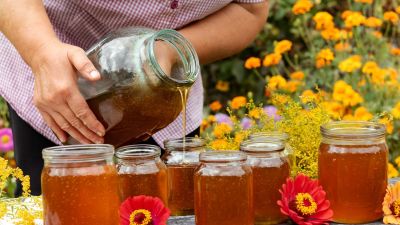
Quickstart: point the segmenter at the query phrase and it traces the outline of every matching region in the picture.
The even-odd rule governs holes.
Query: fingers
[[[41,111],[40,112],[43,118],[48,125],[55,134],[60,141],[60,142],[65,143],[67,140],[67,136],[66,134],[58,125],[47,112]]]
[[[88,58],[82,48],[76,47],[74,47],[67,51],[68,58],[72,64],[81,75],[85,78],[89,80],[96,80],[100,79],[100,74],[96,69],[92,63]]]
[[[66,118],[65,118],[59,113],[55,111],[51,111],[53,112],[49,112],[50,115],[58,125],[61,129],[65,131],[73,137],[74,139],[83,144],[91,144],[92,142],[88,139],[79,131],[70,123],[68,122]]]

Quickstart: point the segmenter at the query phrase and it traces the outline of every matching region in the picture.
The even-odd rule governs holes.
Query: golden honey
[[[347,223],[365,223],[378,220],[383,217],[382,205],[387,185],[387,173],[388,151],[384,137],[384,127],[378,124],[363,122],[337,122],[339,123],[328,124],[322,131],[324,138],[319,151],[319,180],[327,194],[327,198],[330,202],[331,207],[334,213],[333,218],[334,222]]]

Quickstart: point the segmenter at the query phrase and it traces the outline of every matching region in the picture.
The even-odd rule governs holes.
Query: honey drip
[[[181,150],[183,151],[181,164],[185,164],[185,160],[186,142],[186,120],[187,104],[188,94],[190,90],[190,87],[178,87],[178,91],[179,91],[181,97],[182,109],[182,135],[183,135],[182,140],[183,144],[182,142],[183,149]]]

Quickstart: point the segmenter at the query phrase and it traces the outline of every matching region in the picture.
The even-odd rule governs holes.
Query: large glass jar
[[[58,225],[75,224],[96,225],[100,224],[109,225],[119,225],[119,211],[120,200],[118,194],[118,187],[117,172],[113,163],[114,148],[110,145],[73,145],[71,146],[61,146],[43,149],[44,167],[42,174],[42,186],[43,198],[44,220],[44,225]]]
[[[178,216],[179,215],[194,215],[194,174],[195,170],[199,165],[199,154],[206,150],[204,140],[199,138],[186,137],[185,140],[179,139],[167,140],[164,144],[166,152],[163,157],[163,160],[167,166],[168,176],[169,190],[168,205],[172,215]]]
[[[388,178],[387,174],[388,150],[385,139],[385,129],[384,125],[370,122],[332,122],[322,126],[321,130],[323,137],[319,152],[319,180],[327,194],[327,198],[330,202],[331,207],[334,212],[333,219],[335,222],[346,223],[365,223],[377,220],[382,217],[382,204],[384,197]]]
[[[157,31],[145,28],[125,28],[111,33],[101,40],[86,52],[88,57],[101,74],[101,79],[95,82],[79,78],[78,83],[80,91],[87,101],[89,106],[99,120],[106,128],[105,142],[117,147],[144,140],[169,124],[178,116],[182,109],[182,101],[180,91],[190,88],[198,76],[200,67],[197,55],[193,47],[181,34],[173,30],[163,30]],[[69,137],[67,143],[72,144],[77,141]]]
[[[277,201],[281,199],[280,189],[290,175],[290,169],[287,156],[284,152],[285,146],[285,141],[278,139],[263,139],[259,140],[249,140],[242,143],[240,149],[247,154],[247,164],[251,167],[253,174],[253,186],[254,200],[255,224],[278,224],[288,219],[280,211]]]
[[[243,153],[238,151],[209,151],[200,154],[200,166],[196,171],[194,180],[195,184],[195,215],[196,225],[254,225],[253,195],[253,178],[251,169],[246,163],[247,156]]]
[[[122,201],[130,197],[141,195],[151,196],[160,198],[166,206],[167,204],[168,191],[167,180],[167,168],[160,158],[161,151],[158,146],[142,144],[126,146],[119,148],[116,152],[119,186],[120,196]]]

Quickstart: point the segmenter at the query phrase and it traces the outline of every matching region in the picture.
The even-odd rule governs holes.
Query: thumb
[[[83,77],[86,79],[91,80],[96,80],[100,79],[100,74],[86,55],[83,49],[73,46],[75,47],[70,48],[67,53],[69,61],[71,62],[76,69],[81,75]]]

